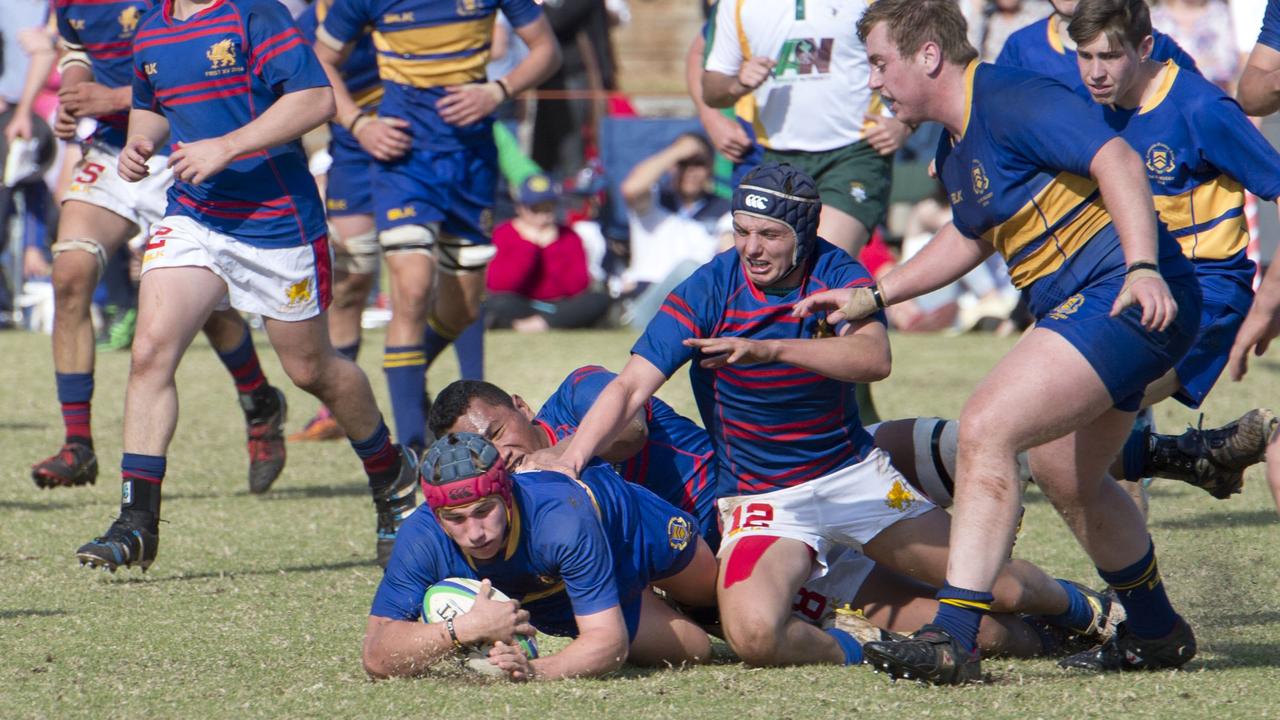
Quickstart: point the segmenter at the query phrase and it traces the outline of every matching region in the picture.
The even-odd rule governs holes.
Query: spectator
[[[493,238],[497,253],[488,269],[487,284],[489,295],[487,307],[490,326],[526,332],[592,327],[608,312],[610,298],[604,293],[593,289],[582,239],[572,230],[556,221],[559,192],[546,175],[529,176],[520,186],[514,219],[495,228]]]
[[[630,263],[624,277],[624,294],[636,297],[625,321],[641,329],[657,311],[666,295],[695,270],[731,243],[730,203],[713,194],[711,167],[714,151],[708,139],[694,133],[686,133],[679,136],[670,146],[640,162],[621,183],[621,191],[628,210],[631,242]],[[668,183],[661,183],[664,176],[670,178]]]
[[[1051,14],[1054,10],[1046,0],[991,0],[984,8],[976,45],[983,62],[995,62],[1009,35]]]
[[[1193,57],[1203,76],[1227,92],[1232,94],[1242,61],[1237,49],[1231,13],[1225,0],[1161,0],[1151,8],[1152,25],[1170,36]]]
[[[604,0],[545,0],[542,6],[561,48],[562,64],[559,70],[538,89],[553,92],[553,97],[539,100],[533,130],[533,159],[550,174],[557,177],[566,176],[583,166],[588,157],[588,147],[594,144],[594,130],[597,118],[603,113],[605,92],[616,88],[615,70],[609,29],[610,17]]]

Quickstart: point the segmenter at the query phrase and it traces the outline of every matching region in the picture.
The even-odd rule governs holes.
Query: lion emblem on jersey
[[[118,21],[121,26],[122,34],[127,35],[131,34],[136,30],[141,14],[139,9],[133,5],[122,10],[118,17]]]
[[[236,61],[235,51],[232,38],[226,38],[213,44],[206,53],[206,57],[210,60],[213,68],[229,67],[234,65]]]
[[[288,307],[292,307],[309,302],[312,298],[311,279],[307,278],[296,282],[290,285],[286,291],[286,298]]]

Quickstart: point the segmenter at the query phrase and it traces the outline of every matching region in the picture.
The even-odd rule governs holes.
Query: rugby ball
[[[442,623],[451,618],[455,618],[469,611],[474,603],[480,587],[480,581],[468,578],[449,578],[436,583],[428,588],[423,598],[423,620],[428,623]],[[488,660],[491,643],[478,646],[469,646],[464,649],[463,665],[470,670],[485,675],[499,675],[503,672]],[[539,657],[534,638],[517,634],[517,642],[530,659]],[[491,588],[490,598],[499,602],[511,599],[495,588]]]

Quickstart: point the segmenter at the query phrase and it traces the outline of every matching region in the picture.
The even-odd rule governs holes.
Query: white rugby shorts
[[[829,567],[822,577],[806,582],[797,592],[792,604],[792,615],[820,627],[833,616],[837,608],[851,605],[862,585],[875,567],[875,562],[856,549],[841,545],[835,545],[827,556]]]
[[[229,307],[283,321],[300,321],[315,317],[327,308],[331,300],[332,257],[326,237],[299,247],[263,248],[254,246],[206,227],[189,217],[172,215],[165,217],[151,229],[143,259],[142,272],[169,267],[205,267],[217,275],[227,284]]]
[[[148,162],[149,176],[136,183],[131,183],[118,176],[119,150],[101,145],[89,145],[74,171],[64,199],[84,202],[110,211],[134,223],[141,233],[147,234],[151,226],[164,217],[167,204],[166,193],[172,182],[172,172],[167,166],[168,156],[153,156]]]
[[[751,535],[799,540],[814,550],[816,563],[810,581],[817,580],[828,573],[835,548],[841,546],[859,549],[886,528],[902,520],[920,516],[936,507],[934,503],[914,490],[909,483],[892,465],[887,454],[874,447],[863,461],[793,487],[753,495],[733,496],[719,499],[718,506],[724,531],[719,556],[725,559],[738,539]]]

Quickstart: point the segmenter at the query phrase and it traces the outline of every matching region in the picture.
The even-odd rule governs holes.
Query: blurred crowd
[[[610,35],[632,17],[627,0],[546,0],[543,6],[561,46],[563,65],[534,95],[510,100],[499,108],[497,136],[503,177],[494,220],[497,255],[488,272],[488,326],[524,331],[645,324],[666,294],[701,263],[733,244],[727,196],[733,170],[716,143],[716,129],[686,118],[662,118],[663,132],[632,132],[645,122],[619,85],[620,64]],[[49,330],[52,307],[49,242],[57,222],[57,208],[79,154],[77,145],[54,140],[50,131],[60,98],[57,71],[49,72],[58,51],[47,0],[1,0],[0,107],[5,170],[0,190],[0,326]],[[949,218],[948,202],[927,170],[937,139],[937,128],[921,127],[895,152],[893,197],[886,223],[875,229],[860,258],[878,276],[917,251]],[[1232,93],[1266,6],[1263,0],[1160,0],[1153,5],[1153,24],[1192,55],[1204,76]],[[981,266],[954,285],[890,310],[891,324],[900,331],[1016,331],[1028,321],[1001,262]],[[135,316],[139,240],[112,258],[95,297],[95,320],[102,348],[128,348]],[[986,61],[996,61],[1009,35],[1052,14],[1055,6],[1047,0],[958,0],[970,23],[970,39]],[[490,76],[500,77],[528,51],[501,21],[495,34]],[[610,126],[629,139],[626,159],[611,156],[605,137]],[[325,138],[310,138],[314,172],[321,176],[327,167]],[[386,297],[375,287],[366,320],[372,325],[385,316]],[[33,88],[26,78],[48,75],[48,82]],[[306,7],[300,0],[286,1],[295,14]]]

